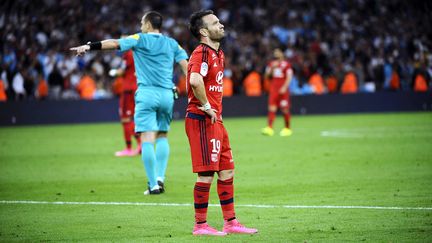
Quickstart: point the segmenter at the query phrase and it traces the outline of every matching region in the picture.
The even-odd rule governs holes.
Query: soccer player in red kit
[[[293,71],[289,62],[284,58],[284,54],[281,49],[277,48],[273,52],[275,59],[270,61],[266,68],[265,77],[270,79],[270,89],[268,103],[268,126],[262,129],[262,134],[270,136],[274,136],[273,124],[276,114],[278,108],[280,109],[284,117],[285,124],[284,128],[280,132],[280,136],[289,136],[292,134],[292,130],[290,128],[290,105],[289,92],[288,88],[291,81],[293,75]]]
[[[140,136],[135,133],[134,129],[135,125],[133,120],[134,116],[135,102],[134,97],[137,86],[133,56],[132,51],[130,50],[123,54],[123,60],[122,67],[119,69],[110,70],[110,76],[123,76],[123,80],[121,84],[121,93],[119,103],[119,113],[121,121],[123,128],[124,137],[126,145],[126,148],[123,150],[115,152],[115,156],[121,157],[124,156],[133,156],[138,155],[141,151],[141,143]],[[132,142],[131,137],[134,136],[137,142],[137,150],[132,149]]]
[[[189,141],[192,160],[193,172],[197,174],[197,180],[195,184],[194,191],[195,225],[193,231],[193,235],[217,235],[221,236],[231,233],[241,233],[250,234],[257,233],[256,229],[244,227],[236,218],[234,207],[234,189],[233,185],[234,163],[227,132],[223,124],[221,115],[222,111],[223,81],[224,68],[225,64],[223,52],[220,48],[220,42],[224,36],[224,27],[210,9],[193,13],[190,18],[189,28],[192,33],[200,42],[190,57],[187,75],[187,81],[188,103],[185,121],[185,128]],[[224,221],[223,231],[219,231],[207,225],[207,211],[210,189],[215,173],[218,173],[217,192],[220,200]]]

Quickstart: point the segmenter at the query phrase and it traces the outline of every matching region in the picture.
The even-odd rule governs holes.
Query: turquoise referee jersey
[[[127,37],[119,39],[120,47],[121,52],[132,49],[138,86],[152,87],[173,88],[173,68],[174,64],[187,59],[188,57],[184,49],[174,39],[158,33],[138,33]]]

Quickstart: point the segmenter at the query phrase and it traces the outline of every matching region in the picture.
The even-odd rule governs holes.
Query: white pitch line
[[[399,137],[401,134],[406,135],[406,134],[419,136],[424,137],[431,137],[432,135],[431,131],[432,131],[430,126],[419,127],[413,126],[400,126],[392,128],[386,127],[360,127],[348,129],[342,129],[325,130],[320,132],[320,135],[323,137],[351,138],[366,138],[364,137],[374,138],[395,137],[395,136]],[[396,134],[396,129],[398,129]]]
[[[343,131],[339,131],[336,130],[332,131],[322,131],[321,134],[322,137],[330,137],[347,138],[360,138],[364,137],[364,135],[352,132]]]
[[[379,206],[346,206],[324,205],[267,205],[245,204],[237,204],[236,207],[264,208],[276,208],[299,209],[360,209],[383,210],[432,210],[432,207],[411,207]],[[0,204],[36,204],[59,205],[111,205],[134,206],[154,206],[177,207],[193,207],[193,204],[187,203],[155,203],[133,202],[77,202],[49,201],[23,201],[11,200],[13,201],[1,200]],[[209,206],[214,207],[219,207],[219,204],[209,204]]]

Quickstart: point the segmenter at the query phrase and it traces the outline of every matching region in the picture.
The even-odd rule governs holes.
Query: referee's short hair
[[[150,11],[145,14],[144,21],[148,21],[152,25],[153,29],[157,29],[160,30],[162,26],[163,19],[162,15],[158,12],[154,11]]]

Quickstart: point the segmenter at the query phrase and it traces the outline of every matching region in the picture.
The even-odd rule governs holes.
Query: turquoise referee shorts
[[[172,120],[172,115],[174,102],[173,91],[169,89],[157,87],[139,87],[135,94],[135,112],[134,116],[135,126],[135,132],[139,133],[140,132],[157,131],[168,132],[170,128],[170,124]]]

